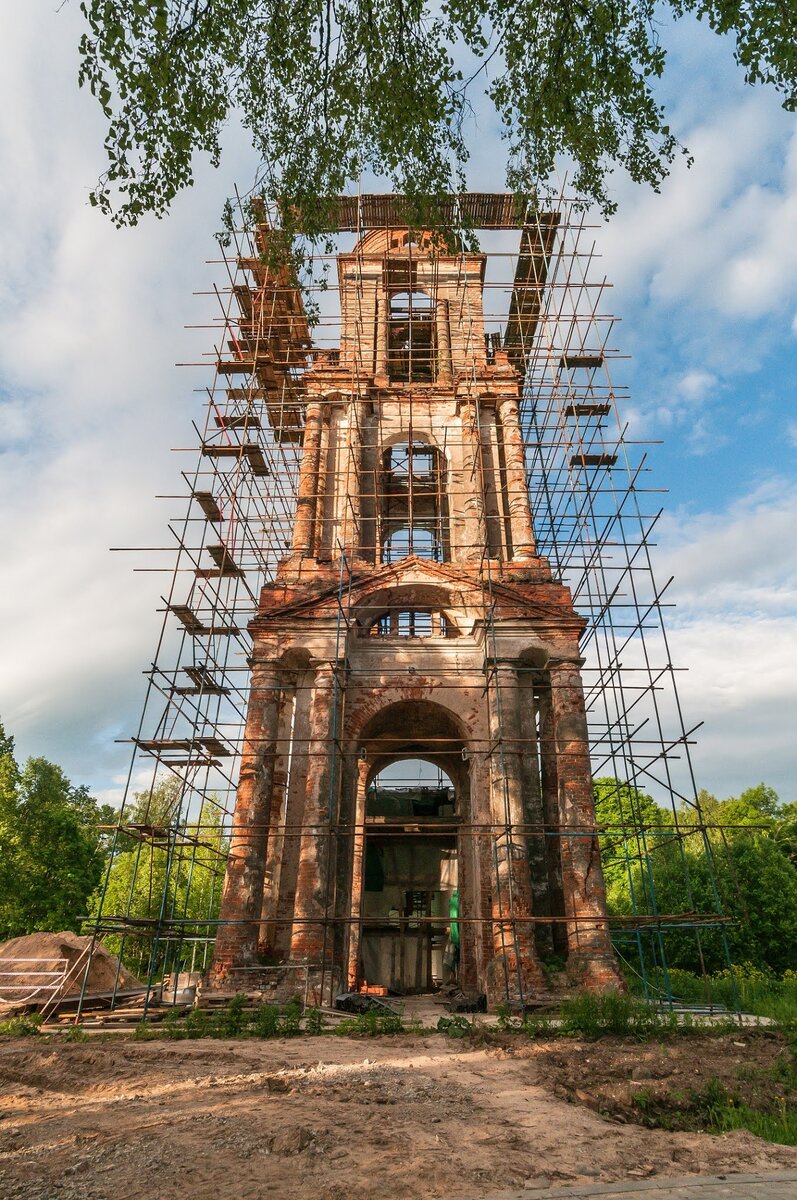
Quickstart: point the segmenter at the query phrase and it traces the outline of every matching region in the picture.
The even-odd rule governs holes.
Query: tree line
[[[196,817],[178,819],[180,780],[167,778],[148,791],[134,794],[120,828],[118,810],[93,798],[86,787],[73,785],[59,766],[39,756],[18,764],[13,741],[0,724],[0,941],[36,931],[81,930],[102,904],[105,913],[155,920],[161,915],[211,936],[220,900],[225,850],[219,809],[211,799]],[[699,793],[702,824],[691,806],[662,807],[648,794],[613,778],[599,778],[593,783],[609,913],[710,914],[718,908],[734,922],[726,928],[731,958],[779,973],[797,967],[797,802],[782,802],[776,791],[762,782],[724,801],[705,791]],[[673,928],[666,935],[668,965],[693,972],[722,970],[726,964],[720,931],[710,929],[697,941],[692,930]],[[149,940],[144,933],[126,937],[122,956],[130,970],[146,970]],[[106,939],[112,951],[123,949],[119,936]],[[151,836],[143,839],[135,828],[146,825]]]
[[[120,812],[111,805],[97,801],[85,786],[74,786],[59,766],[39,756],[18,764],[13,740],[0,724],[0,941],[39,931],[85,931],[99,911],[152,921],[164,917],[190,922],[213,921],[218,914],[225,850],[219,807],[210,799],[194,819],[179,819],[180,780],[164,778],[151,789],[133,794],[120,825]],[[121,951],[124,962],[134,972],[147,969],[150,938],[141,934],[121,938],[115,935],[103,939],[113,952]],[[138,836],[142,826],[147,826],[153,840]]]
[[[686,805],[663,808],[648,794],[610,777],[593,782],[609,911],[617,916],[641,913],[667,916],[721,912],[733,922],[725,928],[731,960],[780,973],[797,967],[797,802],[782,802],[776,791],[762,782],[722,801],[704,789],[698,793],[699,809]],[[710,927],[697,938],[693,929],[675,927],[666,932],[666,953],[669,966],[697,973],[721,971],[728,965],[720,929]]]

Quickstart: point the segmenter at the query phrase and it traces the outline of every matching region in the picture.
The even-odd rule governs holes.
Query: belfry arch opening
[[[436,378],[436,366],[437,344],[434,305],[431,296],[421,290],[395,291],[390,295],[389,310],[387,359],[389,379],[394,383],[433,383]]]
[[[395,442],[382,450],[381,495],[379,510],[381,561],[387,564],[412,555],[438,562],[448,561],[450,557],[446,461],[439,449],[423,440],[409,439]]]
[[[360,887],[355,879],[354,895],[360,894],[359,916],[361,921],[354,973],[357,986],[383,987],[392,995],[428,993],[457,982],[462,954],[459,917],[463,876],[460,860],[460,827],[468,800],[468,779],[461,738],[454,719],[437,705],[421,701],[396,704],[372,721],[372,736],[364,739],[363,749],[370,766],[363,807],[363,846]]]

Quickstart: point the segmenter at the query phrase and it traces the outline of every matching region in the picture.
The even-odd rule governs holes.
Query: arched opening
[[[464,635],[471,627],[473,619],[481,615],[482,609],[469,609],[467,595],[436,583],[413,581],[380,588],[363,595],[355,608],[356,625],[360,636],[406,636],[423,637],[428,636],[425,631],[431,623],[431,637],[457,638]]]
[[[391,636],[414,638],[429,638],[438,637],[449,638],[457,635],[457,630],[445,613],[439,610],[398,608],[378,615],[369,629],[370,635],[382,637]]]
[[[386,564],[394,563],[408,556],[413,556],[433,561],[442,561],[442,546],[436,525],[428,525],[419,521],[411,525],[401,525],[393,529],[385,539],[382,548],[382,561]]]
[[[393,292],[390,296],[387,361],[390,381],[405,383],[434,382],[436,375],[436,343],[435,314],[432,299],[427,293],[418,290]]]
[[[455,718],[440,706],[428,701],[406,701],[392,705],[372,719],[364,732],[361,751],[370,766],[363,802],[363,841],[359,894],[360,930],[355,974],[359,985],[379,986],[394,994],[429,993],[457,982],[461,960],[460,915],[462,879],[459,826],[468,804],[468,771],[462,752],[463,740]]]
[[[436,561],[445,561],[449,558],[448,512],[446,489],[445,459],[437,448],[421,440],[408,440],[395,443],[385,448],[382,457],[380,524],[381,560],[385,563],[392,563],[411,555]]]
[[[439,766],[419,757],[394,761],[375,776],[366,792],[366,831],[362,907],[361,967],[363,980],[397,994],[429,993],[456,979],[459,954],[458,893],[458,862],[456,824],[456,790],[450,776]]]

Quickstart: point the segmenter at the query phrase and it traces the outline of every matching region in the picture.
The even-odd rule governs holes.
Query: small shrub
[[[182,1019],[182,1012],[177,1009],[173,1009],[166,1014],[161,1024],[160,1031],[166,1038],[173,1040],[182,1040],[189,1036],[185,1023]]]
[[[38,1014],[24,1014],[0,1023],[0,1036],[21,1037],[38,1035],[41,1031],[42,1017]]]
[[[305,1031],[308,1035],[315,1036],[319,1035],[323,1032],[325,1023],[323,1014],[320,1009],[313,1007],[307,1009],[305,1016]]]
[[[447,1037],[459,1039],[467,1037],[473,1032],[474,1028],[473,1024],[464,1016],[459,1014],[455,1014],[447,1017],[445,1016],[439,1018],[437,1025],[437,1031],[444,1033]]]
[[[273,1038],[279,1035],[280,1029],[280,1013],[278,1005],[265,1004],[258,1007],[254,1014],[248,1031],[255,1037],[262,1038]]]
[[[285,1037],[292,1037],[301,1034],[301,1026],[302,1006],[300,1000],[294,999],[289,1001],[284,1005],[282,1013],[282,1019],[279,1030],[280,1034]]]
[[[208,1037],[213,1035],[213,1029],[212,1022],[206,1010],[194,1008],[186,1015],[184,1023],[184,1034],[186,1038],[201,1038]]]
[[[545,975],[549,977],[563,972],[566,968],[566,959],[560,955],[556,954],[549,954],[540,961]]]
[[[231,1000],[224,1011],[220,1022],[221,1036],[232,1037],[238,1037],[243,1029],[245,1021],[245,1008],[247,997],[242,993],[238,993]]]
[[[589,992],[581,992],[561,1002],[562,1032],[568,1036],[578,1035],[593,1039],[608,1035],[637,1037],[642,1039],[677,1032],[678,1022],[674,1014],[660,1012],[652,1006],[630,995],[616,992],[597,994]]]
[[[522,1032],[530,1037],[549,1037],[555,1035],[558,1031],[552,1023],[550,1017],[546,1015],[538,1013],[528,1013],[524,1015],[521,1027]]]
[[[508,1004],[501,1003],[496,1006],[496,1012],[498,1028],[502,1031],[513,1031],[519,1029],[521,1024],[516,1013],[512,1010]],[[438,1022],[438,1029],[440,1027]]]
[[[89,1040],[89,1035],[80,1024],[71,1024],[64,1034],[64,1040],[70,1042],[84,1042]]]

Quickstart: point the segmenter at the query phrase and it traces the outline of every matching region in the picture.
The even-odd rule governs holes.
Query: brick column
[[[468,561],[480,562],[486,546],[486,530],[482,473],[481,468],[481,437],[478,420],[478,410],[474,401],[466,397],[460,403],[460,414],[462,433],[462,487],[461,498],[463,506],[462,517],[463,536],[462,540],[463,558]]]
[[[300,844],[300,827],[303,817],[308,756],[310,711],[314,676],[314,668],[308,667],[297,679],[292,738],[291,758],[285,814],[285,828],[280,837],[281,859],[276,907],[277,922],[274,937],[275,953],[279,961],[289,961]]]
[[[546,832],[545,841],[549,891],[552,916],[563,917],[565,913],[562,883],[561,838],[553,831],[558,830],[560,822],[557,771],[557,762],[550,687],[540,685],[537,695],[540,727],[539,736],[542,804]],[[568,938],[566,926],[562,920],[554,920],[552,930],[554,952],[564,958],[568,952]]]
[[[388,379],[388,332],[389,310],[389,296],[381,289],[377,291],[376,304],[375,376],[375,383],[386,383]]]
[[[324,662],[317,666],[311,703],[308,754],[306,769],[305,799],[300,842],[291,949],[291,960],[320,964],[324,941],[324,923],[327,914],[329,811],[331,768],[333,754],[332,729],[335,683],[333,663]]]
[[[305,425],[297,495],[297,503],[293,537],[293,553],[312,557],[314,546],[314,529],[318,495],[320,456],[323,423],[322,402],[316,398],[308,400],[305,410]]]
[[[346,454],[346,464],[342,486],[342,496],[343,508],[341,524],[341,545],[351,567],[353,558],[357,558],[361,543],[361,522],[363,467],[363,425],[365,418],[365,402],[358,396],[349,400]]]
[[[277,902],[280,891],[281,874],[284,860],[285,828],[287,813],[288,774],[291,751],[296,692],[296,679],[292,678],[284,687],[281,695],[278,722],[278,738],[272,782],[266,862],[259,942],[259,953],[273,953],[275,947]]]
[[[563,835],[561,841],[562,878],[568,937],[568,973],[574,982],[595,990],[625,987],[611,943],[606,917],[606,897],[596,830],[587,726],[579,660],[563,660],[550,663],[551,706],[559,795],[559,820]]]
[[[508,987],[510,997],[521,998],[546,986],[544,976],[537,956],[533,922],[533,903],[526,834],[522,827],[525,823],[517,670],[509,664],[499,663],[488,685],[491,745],[491,820],[494,826],[493,902],[492,906],[494,950],[495,956],[488,972],[489,999],[495,1003],[506,997]]]
[[[268,664],[254,666],[228,860],[220,912],[220,922],[209,979],[221,983],[232,967],[254,965],[257,957],[259,924],[263,895],[268,830],[283,683],[282,672]]]
[[[449,319],[449,304],[447,299],[441,298],[436,301],[435,312],[437,343],[438,371],[438,382],[445,383],[451,383],[453,378],[451,335]]]
[[[519,410],[518,397],[512,393],[498,397],[497,402],[501,423],[504,450],[506,494],[511,530],[513,559],[534,557],[536,552],[525,465],[525,452]]]
[[[359,965],[362,930],[361,922],[364,881],[365,829],[366,813],[368,762],[359,758],[357,765],[357,787],[354,809],[354,823],[352,863],[351,904],[350,915],[352,919],[349,935],[348,970],[348,988],[353,991],[359,981]]]

